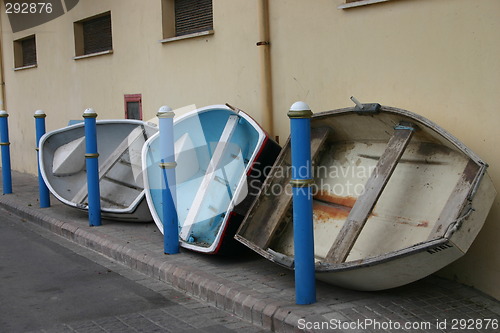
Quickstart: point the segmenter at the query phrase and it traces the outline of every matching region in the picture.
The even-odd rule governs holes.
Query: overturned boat
[[[223,105],[215,105],[196,110],[174,119],[175,160],[177,164],[175,168],[176,178],[176,198],[175,203],[178,215],[180,244],[184,248],[208,254],[213,254],[233,251],[234,246],[241,246],[233,237],[261,185],[265,178],[264,174],[266,167],[270,168],[280,152],[280,146],[272,140],[253,119],[241,110]],[[143,150],[144,181],[147,201],[159,230],[163,233],[161,184],[162,170],[159,166],[160,161],[159,146],[159,135],[155,134],[147,141]]]
[[[311,147],[314,183],[313,190],[313,215],[315,266],[317,280],[357,290],[380,290],[399,286],[415,281],[433,273],[464,255],[482,227],[492,205],[496,192],[486,171],[488,165],[457,139],[440,127],[421,116],[404,110],[372,104],[314,114],[311,120]],[[290,269],[294,269],[294,254],[292,212],[291,167],[290,141],[282,151],[235,237],[239,241],[271,261]]]
[[[136,120],[104,120],[96,122],[99,159],[99,182],[101,201],[101,212],[103,218],[140,222],[153,221],[146,202],[143,184],[141,153],[142,148],[146,140],[158,131],[157,127],[145,122]],[[87,181],[85,155],[85,136],[83,123],[78,123],[73,125],[46,133],[40,140],[39,146],[40,172],[51,193],[64,204],[88,211],[87,194]]]

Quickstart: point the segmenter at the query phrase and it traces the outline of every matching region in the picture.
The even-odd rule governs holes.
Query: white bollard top
[[[290,109],[287,115],[288,115],[289,118],[311,118],[312,114],[312,112],[310,108],[305,102],[299,101],[293,104]]]
[[[37,118],[45,118],[46,116],[45,112],[42,110],[36,110],[34,114],[34,117]]]
[[[90,108],[86,108],[83,114],[84,119],[85,118],[96,118],[97,116],[97,115],[94,110],[95,109]]]
[[[299,101],[297,102],[296,102],[291,106],[290,111],[304,111],[311,110],[309,106],[305,102]]]
[[[165,105],[160,107],[157,113],[157,117],[160,118],[172,118],[176,115],[175,114],[172,109],[168,106]]]

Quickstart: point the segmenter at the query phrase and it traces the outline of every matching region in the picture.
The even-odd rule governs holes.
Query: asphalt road
[[[4,333],[37,331],[42,332],[160,332],[260,332],[260,329],[220,310],[198,302],[160,282],[112,262],[108,259],[48,232],[0,209],[0,331]]]

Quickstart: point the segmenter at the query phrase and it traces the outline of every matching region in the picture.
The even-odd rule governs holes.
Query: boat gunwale
[[[370,267],[385,263],[397,259],[406,257],[418,253],[427,251],[441,245],[447,244],[451,239],[447,237],[442,237],[436,239],[416,244],[410,247],[405,248],[387,253],[363,259],[340,263],[331,263],[320,261],[315,261],[315,271],[318,273],[325,273],[347,271],[366,267]],[[238,240],[265,258],[283,267],[290,269],[294,269],[294,258],[284,254],[282,255],[290,259],[287,261],[293,264],[291,265],[285,263],[270,252],[264,250],[238,235],[236,235]]]

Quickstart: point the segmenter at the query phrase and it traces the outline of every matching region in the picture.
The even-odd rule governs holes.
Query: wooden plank
[[[410,126],[396,127],[394,134],[390,139],[386,148],[379,160],[376,167],[365,185],[365,190],[356,201],[343,226],[328,253],[325,259],[329,262],[336,263],[341,263],[345,261],[358,237],[379,197],[383,191],[406,148],[414,132],[414,128]]]
[[[99,182],[106,174],[118,161],[121,156],[126,152],[130,145],[130,143],[135,142],[138,138],[144,134],[144,126],[141,126],[134,129],[130,133],[117,147],[108,157],[104,162],[99,164]],[[83,186],[77,194],[73,197],[72,202],[79,203],[83,203],[87,196],[87,186]]]
[[[197,221],[198,217],[201,212],[202,204],[206,199],[207,196],[214,195],[207,190],[216,177],[216,171],[222,167],[221,162],[227,155],[227,152],[230,146],[229,143],[238,125],[240,117],[236,115],[229,116],[229,117],[209,163],[207,170],[205,174],[184,222],[183,223],[179,235],[182,240],[187,240],[190,235],[192,227]]]
[[[274,165],[272,170],[266,179],[259,195],[242,225],[241,229],[238,233],[238,237],[245,239],[262,249],[266,250],[269,246],[276,233],[283,229],[291,216],[292,191],[289,184],[291,177],[291,173],[288,168],[291,164],[290,140],[289,139]],[[330,129],[325,127],[311,129],[311,155],[313,163],[317,159],[327,139]]]
[[[481,167],[470,158],[453,191],[447,201],[433,229],[427,239],[431,240],[442,237],[448,228],[449,224],[457,219],[463,208],[466,205],[468,196],[472,189],[475,180],[479,170]]]

